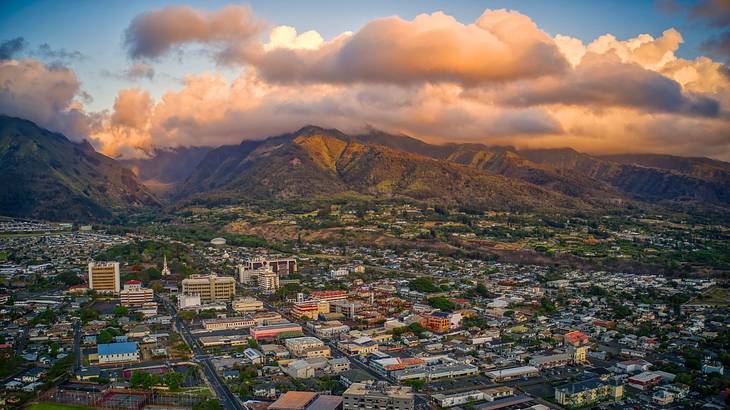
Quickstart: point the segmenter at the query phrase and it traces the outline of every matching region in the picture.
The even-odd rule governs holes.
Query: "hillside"
[[[193,196],[202,197],[300,199],[313,199],[350,192],[382,198],[404,197],[423,201],[484,209],[572,209],[590,207],[582,201],[527,183],[475,168],[399,150],[372,142],[366,143],[336,131],[309,126],[291,134],[287,134],[262,141],[247,141],[237,146],[225,146],[211,151],[184,183],[181,198]]]
[[[88,143],[73,143],[62,135],[41,128],[29,121],[0,115],[0,187],[0,214],[9,216],[30,217],[52,220],[80,220],[109,218],[115,213],[157,206],[159,202],[153,194],[137,180],[133,173],[114,160],[96,152]]]

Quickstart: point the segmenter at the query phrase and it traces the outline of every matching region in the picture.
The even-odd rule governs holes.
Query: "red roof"
[[[141,281],[137,280],[129,280],[125,282],[125,284],[132,285],[137,285],[137,284],[141,285],[142,283]]]

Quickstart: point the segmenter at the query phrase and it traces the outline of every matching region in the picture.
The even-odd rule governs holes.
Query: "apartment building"
[[[118,262],[102,262],[93,261],[88,263],[88,275],[89,289],[92,289],[100,293],[120,293],[120,271]]]
[[[622,383],[615,380],[604,381],[598,378],[562,385],[555,388],[554,396],[557,403],[569,407],[580,407],[607,400],[618,400],[622,398],[624,393],[624,387]]]
[[[224,300],[231,300],[235,295],[235,279],[232,277],[212,275],[194,275],[182,281],[182,293],[186,295],[199,295],[202,302],[206,302]]]
[[[125,282],[124,287],[119,293],[121,305],[125,307],[141,307],[154,302],[154,292],[152,289],[143,287],[141,281],[135,280],[130,280]]]
[[[259,290],[263,292],[274,292],[279,288],[280,284],[278,273],[270,270],[266,270],[258,275],[257,281]]]

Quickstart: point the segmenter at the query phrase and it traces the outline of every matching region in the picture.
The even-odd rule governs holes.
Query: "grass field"
[[[32,405],[27,409],[32,410],[71,410],[90,409],[90,407],[83,407],[79,406],[69,405],[54,403],[37,403]]]

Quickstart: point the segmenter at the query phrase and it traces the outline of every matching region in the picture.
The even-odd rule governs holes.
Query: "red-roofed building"
[[[140,307],[148,303],[154,302],[154,291],[151,289],[142,287],[142,282],[138,280],[129,280],[125,282],[124,287],[120,292],[120,301],[122,306],[129,307]]]
[[[577,347],[585,345],[589,343],[589,337],[581,331],[573,331],[567,333],[563,336],[564,338],[564,343]]]
[[[321,290],[319,291],[312,291],[310,295],[312,299],[316,299],[322,301],[330,301],[343,300],[347,299],[347,292],[343,290]]]

